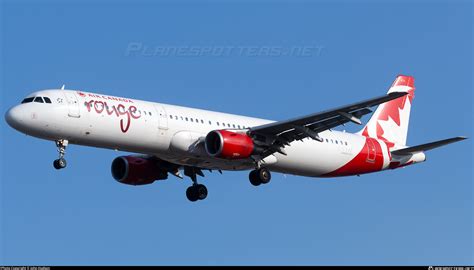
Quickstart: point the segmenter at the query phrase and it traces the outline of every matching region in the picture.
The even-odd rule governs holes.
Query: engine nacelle
[[[246,134],[242,133],[238,133],[225,130],[215,130],[208,133],[205,139],[205,147],[207,154],[213,157],[223,158],[228,159],[244,159],[250,157],[258,149],[255,145],[252,139]]]
[[[135,185],[144,185],[153,183],[156,180],[160,180],[167,179],[167,172],[164,170],[158,167],[156,162],[151,159],[133,156],[121,156],[114,159],[112,163],[111,168],[112,175],[116,181],[124,184]]]

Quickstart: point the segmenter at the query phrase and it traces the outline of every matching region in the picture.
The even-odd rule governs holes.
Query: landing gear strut
[[[266,184],[270,182],[271,178],[271,174],[269,170],[266,168],[264,167],[260,167],[262,168],[259,168],[250,172],[249,177],[250,183],[255,186],[258,186],[262,184]]]
[[[193,182],[193,185],[187,188],[186,193],[187,198],[192,202],[194,202],[198,200],[203,200],[207,197],[208,193],[206,186],[197,182],[197,175],[199,175],[204,176],[202,172],[199,168],[191,167],[185,167],[184,169],[184,173],[185,175],[190,177]]]
[[[66,140],[57,140],[56,143],[56,145],[58,149],[59,154],[59,158],[55,160],[54,160],[53,164],[54,168],[58,170],[61,169],[65,168],[67,165],[67,163],[64,157],[65,155],[65,151],[68,144],[68,141]]]

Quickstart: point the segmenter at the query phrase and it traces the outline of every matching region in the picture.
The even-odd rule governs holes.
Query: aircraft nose
[[[5,117],[6,122],[12,127],[16,129],[19,129],[22,124],[24,120],[23,118],[23,114],[20,108],[17,106],[11,108],[6,112]]]

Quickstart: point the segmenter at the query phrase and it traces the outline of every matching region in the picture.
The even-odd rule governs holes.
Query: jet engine
[[[205,139],[205,147],[207,154],[213,157],[228,159],[245,159],[258,152],[260,148],[257,146],[255,144],[251,137],[244,133],[238,133],[226,130],[215,130],[208,133]]]
[[[150,184],[157,180],[167,179],[167,171],[162,169],[158,167],[157,162],[152,159],[142,157],[134,156],[121,156],[114,159],[112,163],[111,168],[112,175],[116,181],[124,184],[133,185],[143,185]]]

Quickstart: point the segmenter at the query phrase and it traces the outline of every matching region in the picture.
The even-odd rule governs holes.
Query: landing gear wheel
[[[64,158],[60,158],[59,160],[58,158],[58,164],[61,169],[66,167],[67,166],[67,162],[66,161]]]
[[[61,169],[65,168],[67,165],[67,163],[65,159],[63,158],[58,159],[54,160],[53,164],[54,168],[58,170]]]
[[[195,184],[195,185],[188,187],[186,191],[186,195],[189,201],[194,202],[198,200],[203,200],[207,198],[208,192],[208,191],[205,185],[199,184]]]
[[[250,183],[255,186],[258,186],[262,184],[266,184],[270,182],[271,178],[271,174],[269,170],[266,168],[259,168],[261,169],[257,169],[250,172],[249,177]]]
[[[198,200],[199,199],[197,191],[198,190],[194,187],[196,186],[189,186],[186,191],[186,195],[189,201],[194,202]]]
[[[206,186],[201,184],[199,184],[195,186],[196,192],[199,200],[203,200],[207,197],[208,193]]]
[[[260,180],[262,184],[266,184],[270,182],[271,178],[271,174],[269,170],[266,168],[261,168],[257,170],[259,180]]]
[[[54,159],[53,165],[56,170],[62,169],[59,167],[58,161],[57,158],[55,161]]]
[[[250,172],[249,177],[250,183],[255,186],[259,186],[261,183],[262,185],[262,183],[258,177],[257,172],[258,171],[254,170]]]

